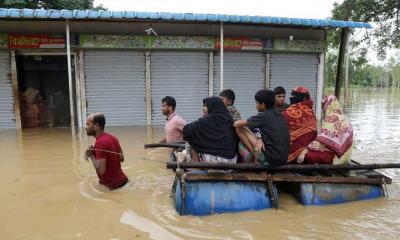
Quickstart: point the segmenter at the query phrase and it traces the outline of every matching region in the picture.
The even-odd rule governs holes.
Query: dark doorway
[[[70,126],[71,119],[70,114],[69,91],[68,79],[67,60],[66,56],[33,55],[35,56],[18,56],[17,61],[18,79],[20,98],[21,120],[23,128],[48,127],[66,127]]]

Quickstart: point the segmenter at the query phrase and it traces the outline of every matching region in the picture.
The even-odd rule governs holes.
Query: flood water
[[[125,154],[124,171],[131,180],[127,186],[115,191],[109,191],[99,185],[92,166],[82,158],[85,147],[94,143],[94,138],[89,138],[82,133],[72,136],[69,129],[27,129],[20,133],[0,131],[0,239],[164,239],[355,239],[398,239],[400,228],[400,170],[386,170],[380,171],[393,178],[393,184],[388,186],[389,197],[375,200],[320,207],[305,207],[299,204],[289,195],[280,195],[280,209],[217,215],[203,217],[179,216],[171,204],[170,192],[174,174],[165,168],[165,164],[159,162],[167,160],[167,150],[143,150],[143,144],[159,140],[163,133],[161,128],[131,127],[107,128],[108,131],[118,136]],[[363,90],[353,92],[353,104],[347,111],[355,130],[355,145],[353,158],[363,163],[376,163],[399,162],[400,132],[400,92]]]

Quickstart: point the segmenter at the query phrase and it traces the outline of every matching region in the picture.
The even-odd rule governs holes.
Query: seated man
[[[267,166],[278,166],[286,164],[287,162],[289,151],[289,133],[287,125],[282,115],[273,108],[275,101],[275,99],[272,91],[262,89],[255,94],[256,106],[259,114],[251,117],[246,120],[240,120],[235,122],[234,125],[237,129],[237,133],[240,139],[243,143],[251,152],[255,151],[256,158],[254,162]],[[250,129],[254,128],[259,128],[261,131],[261,136],[259,139]]]
[[[239,111],[238,111],[234,105],[235,99],[235,95],[234,91],[230,89],[226,89],[221,92],[220,95],[219,95],[223,102],[225,106],[228,110],[230,114],[234,121],[240,120],[241,118]]]
[[[277,111],[281,112],[283,111],[290,106],[289,104],[285,103],[285,98],[286,92],[284,88],[280,86],[277,86],[273,91],[275,98],[275,103],[274,107]]]
[[[124,160],[122,149],[117,138],[109,133],[104,132],[105,122],[105,116],[101,113],[96,113],[88,116],[86,122],[87,125],[86,130],[88,136],[92,136],[96,138],[95,146],[87,149],[85,154],[86,158],[91,160],[98,176],[100,184],[104,185],[111,190],[124,186],[128,182],[128,178],[121,169],[121,164]]]
[[[166,116],[165,133],[165,137],[159,142],[162,143],[169,143],[173,142],[182,141],[183,139],[182,135],[183,127],[187,124],[186,121],[175,112],[176,104],[175,98],[174,98],[170,96],[167,96],[162,99],[162,104],[161,108],[162,114]]]
[[[237,159],[237,151],[238,141],[233,124],[233,120],[228,111],[225,107],[221,99],[217,97],[208,97],[203,100],[203,117],[202,117],[195,121],[186,125],[183,129],[183,139],[188,142],[193,150],[189,153],[193,161],[201,161],[215,163],[236,163]]]

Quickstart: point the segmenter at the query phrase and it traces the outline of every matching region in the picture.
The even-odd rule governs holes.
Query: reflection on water
[[[351,119],[355,129],[356,149],[357,149],[355,158],[370,162],[379,161],[384,162],[397,159],[399,152],[398,146],[400,146],[400,129],[399,125],[400,115],[400,91],[394,92],[382,90],[364,90],[363,92],[359,91],[353,92],[353,103],[351,109],[346,110],[350,113],[348,115]]]
[[[172,206],[170,196],[173,174],[158,161],[166,161],[168,155],[165,149],[143,150],[143,144],[161,139],[162,128],[130,127],[106,129],[119,137],[126,157],[123,167],[131,181],[121,189],[111,192],[99,185],[93,167],[81,157],[85,148],[95,142],[80,132],[75,136],[71,136],[69,129],[55,129],[25,130],[21,133],[7,132],[0,132],[0,167],[1,171],[0,178],[0,239],[254,239],[301,239],[305,238],[328,239],[351,239],[355,238],[368,239],[397,239],[400,223],[400,189],[400,170],[383,170],[384,173],[394,178],[393,184],[388,187],[390,198],[323,207],[302,207],[290,196],[283,193],[280,197],[281,209],[218,215],[203,217],[179,216]],[[383,91],[355,91],[353,95],[353,102],[350,108],[346,109],[355,129],[355,142],[354,159],[364,163],[398,162],[400,140],[399,136],[400,94]]]
[[[121,216],[120,222],[125,224],[130,225],[139,230],[146,232],[150,234],[149,238],[154,239],[169,239],[173,240],[177,239],[182,239],[172,234],[166,230],[158,224],[151,221],[146,218],[139,216],[136,214],[131,210],[130,210],[126,212]]]

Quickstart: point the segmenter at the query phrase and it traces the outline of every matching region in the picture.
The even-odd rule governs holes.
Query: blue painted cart
[[[225,213],[258,210],[272,208],[278,202],[276,185],[271,182],[262,182],[253,178],[243,177],[244,175],[233,174],[221,172],[217,173],[209,173],[202,171],[194,172],[177,172],[173,187],[172,195],[175,208],[182,215],[208,215],[218,213]],[[228,175],[232,178],[227,179]]]
[[[319,183],[302,183],[298,185],[299,199],[300,203],[304,205],[323,205],[343,203],[355,201],[375,199],[376,198],[383,197],[384,195],[383,187],[378,184],[375,185],[357,184]]]
[[[359,170],[355,171],[346,171],[324,172],[313,172],[306,174],[295,173],[294,175],[299,176],[298,181],[287,182],[282,184],[283,188],[290,193],[302,204],[307,206],[312,205],[324,205],[337,204],[355,201],[376,199],[385,196],[386,184],[391,184],[391,179],[378,172],[371,170]],[[314,181],[301,181],[310,178],[314,178]],[[358,164],[357,162],[353,161],[352,164]]]
[[[381,184],[351,184],[329,183],[294,183],[289,185],[291,189],[287,191],[292,194],[300,203],[307,206],[312,205],[324,205],[337,204],[355,201],[375,199],[385,196],[385,192]]]
[[[176,174],[172,192],[175,209],[182,215],[208,215],[218,213],[223,213],[258,210],[278,207],[278,189],[287,191],[291,194],[303,205],[324,205],[344,203],[354,201],[374,199],[385,196],[385,185],[391,183],[391,179],[373,170],[361,170],[341,171],[337,170],[327,171],[327,170],[304,172],[287,171],[283,172],[265,171],[254,172],[244,171],[189,171],[178,168]],[[351,164],[359,164],[355,162]]]

